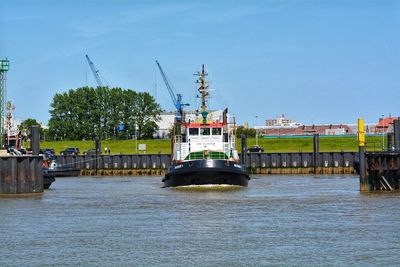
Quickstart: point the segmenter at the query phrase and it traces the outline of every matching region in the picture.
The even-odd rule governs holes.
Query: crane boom
[[[182,111],[183,106],[189,105],[187,104],[183,104],[182,101],[182,94],[176,94],[170,82],[167,77],[158,61],[156,59],[156,63],[158,67],[162,77],[170,95],[174,105],[176,109],[176,116],[178,121],[180,121],[182,117],[183,109]]]
[[[104,86],[102,82],[99,74],[99,70],[94,66],[94,64],[90,59],[88,55],[86,55],[86,58],[93,74],[96,81],[99,87],[103,87]]]
[[[175,92],[171,86],[169,81],[161,66],[157,60],[156,59],[156,63],[158,67],[163,79],[166,86],[170,95],[174,105],[176,109],[179,109],[181,107],[177,104],[179,103],[177,98]]]

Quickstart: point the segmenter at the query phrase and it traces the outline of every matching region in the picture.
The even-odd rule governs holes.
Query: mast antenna
[[[202,66],[202,70],[198,72],[195,74],[193,75],[199,76],[199,77],[196,82],[197,84],[198,82],[199,86],[198,90],[201,96],[201,112],[203,119],[203,123],[206,123],[207,119],[208,112],[207,111],[207,100],[209,97],[209,88],[208,83],[206,80],[206,76],[208,76],[208,73],[205,71],[204,64]]]

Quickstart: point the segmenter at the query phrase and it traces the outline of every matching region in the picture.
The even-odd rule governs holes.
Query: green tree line
[[[75,140],[92,139],[97,136],[102,139],[122,139],[131,138],[136,135],[138,139],[145,139],[152,138],[157,126],[156,122],[160,120],[160,114],[162,110],[153,97],[148,92],[138,92],[128,89],[101,87],[94,88],[90,87],[83,87],[76,89],[72,89],[67,92],[56,94],[50,106],[49,137],[54,140]],[[120,124],[124,124],[124,130],[119,129]]]

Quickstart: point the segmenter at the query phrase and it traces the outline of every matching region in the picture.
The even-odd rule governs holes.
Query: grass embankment
[[[265,152],[313,152],[313,137],[306,137],[304,138],[273,138],[269,139],[261,138],[258,139],[258,144],[265,149]],[[353,136],[337,137],[328,137],[320,136],[320,152],[341,152],[339,151],[353,152],[358,151],[357,141],[357,137]],[[61,151],[69,147],[78,147],[82,153],[86,150],[94,148],[94,141],[54,141],[52,142],[41,142],[41,148],[55,148],[56,154],[60,154]],[[111,154],[135,154],[136,152],[135,146],[137,141],[131,140],[109,140],[100,142],[104,153],[104,147],[109,147],[111,150]],[[146,144],[146,153],[149,154],[159,154],[157,153],[167,154],[171,153],[171,149],[170,140],[158,140],[138,140],[136,144]],[[378,136],[367,136],[366,139],[368,151],[382,151],[382,137]],[[255,138],[248,138],[247,143],[249,148],[257,143]],[[240,139],[238,139],[238,148],[240,151]]]
[[[106,147],[111,149],[111,154],[135,154],[140,151],[136,151],[136,141],[134,140],[101,140],[101,147],[104,154],[104,148]],[[63,150],[69,147],[79,147],[81,154],[86,150],[90,149],[95,148],[95,142],[90,140],[91,141],[63,141],[41,142],[40,145],[41,148],[54,148],[57,155]],[[171,147],[170,140],[165,140],[158,139],[154,140],[138,140],[137,144],[146,144],[146,154],[156,154],[160,153],[165,154],[170,153],[171,149],[169,148]]]
[[[311,135],[310,137],[294,138],[258,138],[258,144],[264,148],[265,152],[313,152],[313,138]],[[319,148],[320,152],[342,152],[340,151],[353,152],[358,151],[358,142],[356,136],[342,136],[338,137],[326,136],[319,136]],[[367,136],[366,139],[367,147],[366,145],[367,151],[382,151],[382,136]],[[256,138],[248,138],[248,148],[256,144]]]

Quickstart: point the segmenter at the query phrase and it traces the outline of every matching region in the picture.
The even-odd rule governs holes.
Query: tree
[[[138,139],[147,138],[152,138],[157,126],[156,122],[160,120],[160,114],[162,110],[151,95],[145,92],[136,92],[132,90],[126,90],[119,88],[98,87],[96,88],[85,87],[55,95],[51,104],[49,127],[49,134],[55,139],[67,139],[71,140],[92,139],[97,136],[103,139],[110,139],[125,138],[133,135],[137,135]],[[125,124],[125,130],[120,134],[117,129],[120,123]]]
[[[250,128],[242,126],[239,126],[236,131],[236,135],[239,137],[243,134],[244,134],[248,137],[255,137],[256,135],[256,130],[254,128]]]
[[[36,121],[38,120],[31,118],[29,118],[25,120],[21,122],[22,123],[18,126],[18,130],[22,132],[23,135],[29,138],[31,137],[31,127],[34,125],[38,125],[40,130],[40,134],[42,137],[43,133],[43,130],[39,122]]]

